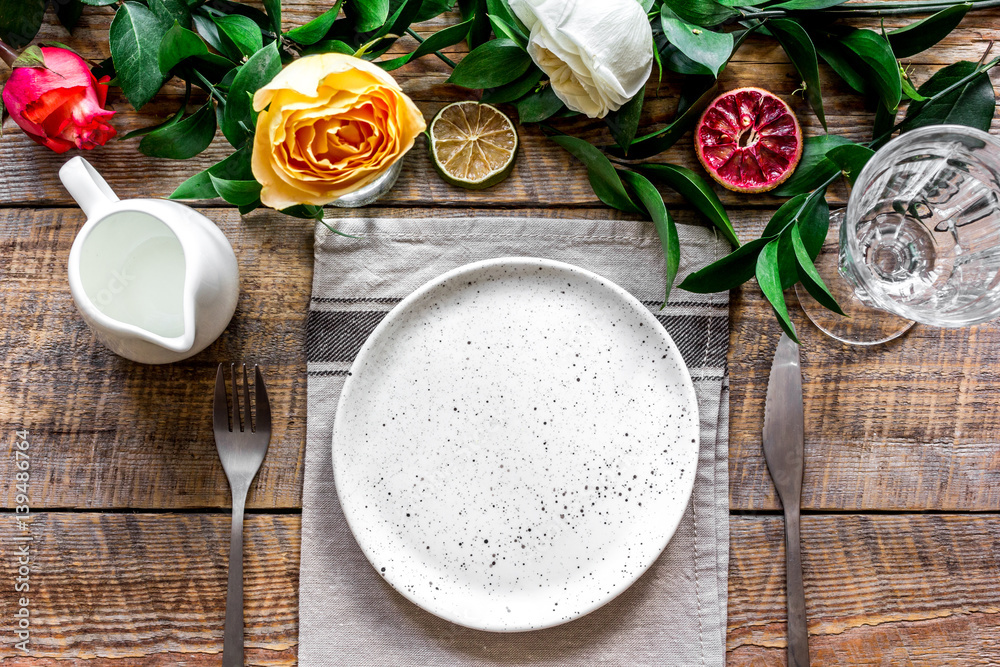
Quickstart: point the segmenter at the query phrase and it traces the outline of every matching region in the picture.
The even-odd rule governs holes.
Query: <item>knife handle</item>
[[[788,667],[809,667],[808,633],[806,620],[804,591],[801,562],[799,512],[797,502],[795,506],[784,505],[786,548],[786,581],[787,603],[788,645]]]

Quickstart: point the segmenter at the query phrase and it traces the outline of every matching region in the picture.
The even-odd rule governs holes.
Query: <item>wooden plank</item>
[[[266,366],[272,401],[289,420],[276,423],[272,448],[249,499],[252,507],[299,507],[305,427],[304,321],[311,284],[311,224],[270,213],[242,222],[233,210],[206,209],[236,246],[244,285],[236,318],[217,343],[188,362],[161,367],[141,366],[118,358],[97,343],[74,309],[65,279],[65,260],[83,215],[77,210],[0,210],[0,309],[13,324],[0,337],[0,423],[10,427],[2,436],[11,447],[14,427],[28,427],[38,440],[39,508],[172,508],[228,506],[228,488],[215,452],[210,416],[215,364],[222,360],[246,358]],[[1000,505],[1000,427],[991,416],[1000,402],[1000,325],[990,324],[955,331],[917,327],[895,344],[869,350],[843,348],[822,336],[794,310],[803,342],[807,436],[804,508],[816,510],[897,509],[990,510]],[[729,360],[731,383],[731,506],[735,509],[775,509],[779,507],[759,448],[766,380],[779,331],[769,307],[751,284],[733,294]],[[471,213],[460,209],[375,209],[335,212],[345,216],[455,216]],[[504,215],[610,218],[615,212],[604,209],[529,209],[505,211]],[[760,231],[769,213],[743,209],[736,218],[739,232],[747,239]],[[0,479],[11,478],[10,457],[0,458]],[[676,216],[681,224],[699,221],[693,213],[682,209]],[[12,507],[13,489],[4,490],[5,506]],[[494,212],[480,209],[471,214],[489,216]]]
[[[33,516],[31,550],[36,560],[31,575],[31,663],[37,665],[64,660],[101,665],[163,664],[217,665],[221,649],[230,518],[224,514],[136,514],[44,513]],[[996,515],[878,516],[804,516],[802,527],[804,576],[812,655],[815,665],[958,664],[992,664],[1000,659],[1000,592],[994,584],[1000,575],[1000,519]],[[729,595],[728,663],[734,665],[783,664],[785,639],[783,532],[780,518],[735,515],[732,519]],[[249,515],[246,522],[245,591],[248,665],[290,665],[296,656],[300,516],[292,515]],[[5,639],[0,665],[27,664]],[[16,576],[13,558],[2,559],[0,577],[11,583]],[[5,609],[14,610],[17,593],[7,584],[0,591]],[[7,547],[15,533],[9,514],[0,528],[0,538]]]
[[[799,309],[793,289],[785,293],[801,342],[806,435],[803,507],[819,510],[993,510],[1000,506],[1000,423],[995,417],[1000,398],[1000,321],[958,329],[939,329],[918,324],[896,341],[869,348],[842,345],[819,331]],[[775,346],[781,333],[768,304],[752,282],[731,293],[729,368],[730,378],[730,502],[733,509],[780,509],[761,451],[761,433],[768,377]],[[743,216],[745,239],[758,235],[764,217]],[[836,239],[830,238],[823,250],[827,253],[837,253]]]
[[[13,647],[14,640],[5,635],[0,653],[0,665],[49,665],[71,660],[74,664],[115,665],[145,664],[206,666],[220,664],[225,611],[231,517],[223,514],[149,514],[42,513],[32,517],[30,591],[13,591],[17,570],[13,538],[26,534],[10,530],[14,520],[7,515],[1,529],[6,556],[0,566],[4,582],[2,597],[11,619],[21,595],[29,597],[30,639],[28,655]],[[245,657],[247,665],[294,665],[296,656],[299,547],[299,516],[246,515],[244,533],[244,595]]]
[[[812,665],[952,665],[995,664],[1000,658],[1000,593],[994,583],[1000,575],[1000,518],[994,515],[807,516],[802,518],[802,556]],[[783,527],[780,518],[740,516],[731,519],[731,553],[729,587],[728,665],[783,664],[786,642],[784,587]]]
[[[14,426],[32,431],[35,478],[33,500],[40,507],[131,507],[136,508],[221,506],[228,505],[228,486],[216,453],[211,427],[211,401],[216,365],[223,361],[258,362],[264,367],[275,418],[270,451],[250,494],[250,507],[291,507],[299,504],[305,433],[305,322],[311,286],[312,224],[278,215],[271,220],[241,223],[235,210],[208,210],[236,248],[242,288],[235,318],[216,344],[184,363],[156,366],[136,364],[114,355],[96,341],[74,308],[65,274],[69,248],[84,215],[72,209],[37,211],[11,209],[0,211],[0,237],[4,250],[0,255],[0,309],[9,324],[0,336],[4,382],[0,383],[0,424],[11,428],[1,436],[12,447]],[[0,466],[12,480],[12,463],[7,456]],[[4,489],[4,499],[12,499],[13,489]]]

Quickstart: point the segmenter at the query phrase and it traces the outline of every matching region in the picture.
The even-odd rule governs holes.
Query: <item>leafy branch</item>
[[[563,135],[552,138],[585,164],[593,190],[602,202],[624,212],[640,213],[651,219],[660,235],[665,258],[667,297],[676,276],[676,231],[661,198],[654,200],[648,186],[650,177],[678,192],[730,241],[734,249],[728,256],[683,279],[679,288],[703,293],[730,289],[755,277],[784,330],[795,337],[782,290],[800,282],[823,306],[840,313],[840,309],[812,264],[827,234],[830,213],[825,198],[827,188],[843,175],[852,183],[876,149],[896,132],[936,123],[959,123],[988,130],[995,110],[995,96],[986,71],[997,64],[954,63],[916,89],[898,61],[934,46],[956,27],[969,10],[1000,6],[1000,0],[973,0],[959,4],[949,2],[869,3],[849,6],[827,0],[781,0],[760,8],[729,0],[646,0],[644,6],[652,26],[656,66],[685,77],[675,118],[665,126],[643,135],[638,135],[644,92],[605,118],[616,145],[599,150],[583,140]],[[774,194],[791,197],[772,217],[760,238],[741,245],[720,202],[704,177],[677,165],[642,163],[672,147],[691,127],[717,93],[716,80],[746,39],[754,33],[768,35],[778,42],[802,79],[802,91],[824,129],[826,124],[819,70],[822,61],[847,84],[874,104],[877,111],[872,140],[862,145],[829,133],[807,139],[798,171]],[[526,54],[527,35],[502,0],[490,0],[486,8],[497,39],[478,46],[455,69],[450,81],[466,87],[484,89],[483,101],[515,103],[522,123],[570,116]],[[891,32],[837,25],[835,18],[894,15],[930,15]],[[896,122],[899,106],[908,102],[904,119]],[[735,32],[722,27],[739,23]]]

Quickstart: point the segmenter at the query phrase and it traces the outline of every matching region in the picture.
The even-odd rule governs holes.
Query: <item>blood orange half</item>
[[[694,130],[695,146],[699,160],[713,178],[729,190],[750,193],[764,192],[775,188],[791,175],[799,161],[802,150],[802,134],[797,120],[787,104],[770,92],[759,88],[747,87],[726,92],[715,99],[704,112]]]

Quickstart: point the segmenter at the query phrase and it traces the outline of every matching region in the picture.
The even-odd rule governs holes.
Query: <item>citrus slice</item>
[[[504,180],[513,168],[519,141],[514,125],[509,118],[493,106],[470,101],[451,103],[442,109],[434,118],[429,128],[430,142],[430,155],[435,167],[446,182],[469,189],[482,189],[490,187]]]
[[[724,187],[738,192],[755,193],[772,190],[790,176],[800,160],[802,149],[802,134],[797,120],[787,104],[770,92],[759,88],[748,87],[730,91],[719,96],[707,107],[695,128],[694,134],[697,156],[707,172]]]

